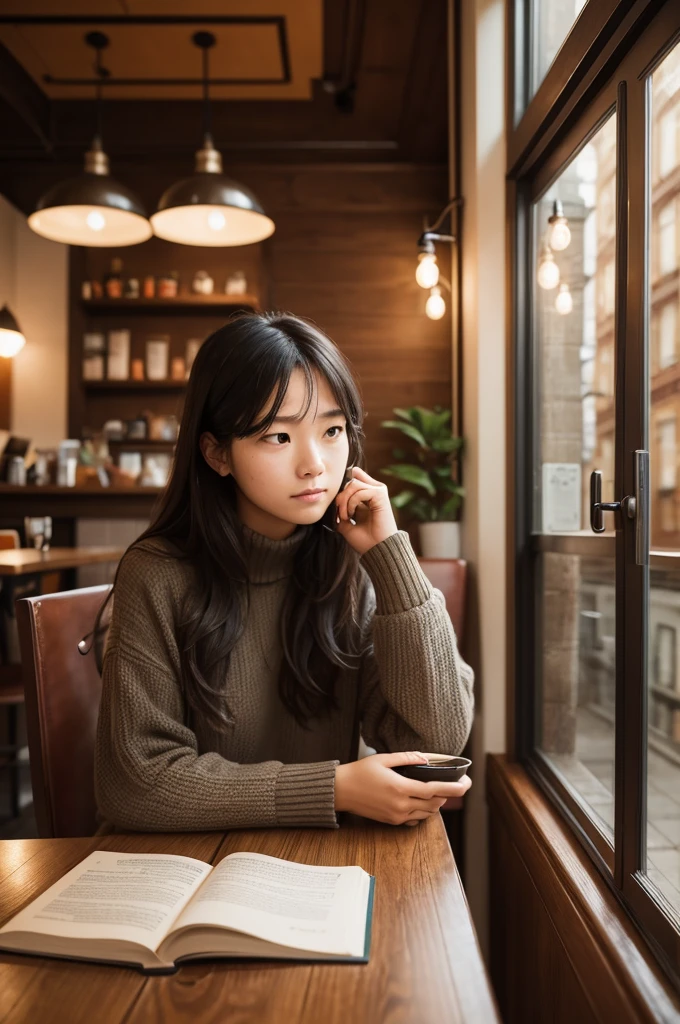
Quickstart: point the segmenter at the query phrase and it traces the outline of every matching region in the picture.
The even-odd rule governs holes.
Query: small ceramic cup
[[[472,762],[467,758],[459,756],[452,756],[440,754],[425,754],[428,759],[428,764],[412,764],[397,766],[392,769],[403,776],[418,781],[457,782],[466,774]]]

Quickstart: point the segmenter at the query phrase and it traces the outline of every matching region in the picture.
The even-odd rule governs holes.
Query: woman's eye
[[[278,440],[282,438],[289,440],[289,435],[284,432],[279,432],[279,433],[267,435],[263,438],[264,441],[271,442],[272,439],[275,439],[273,443],[277,446],[282,446],[278,444]]]
[[[333,438],[340,436],[343,430],[343,426],[337,425],[329,428],[329,431],[337,431],[340,432],[335,434],[334,433]]]

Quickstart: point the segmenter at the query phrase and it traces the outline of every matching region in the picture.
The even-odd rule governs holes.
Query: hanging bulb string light
[[[58,183],[41,197],[34,212],[28,217],[28,224],[36,233],[51,240],[67,244],[110,247],[137,244],[151,237],[152,231],[143,206],[133,192],[110,176],[108,157],[102,147],[102,84],[109,74],[102,64],[102,51],[109,46],[108,36],[100,32],[89,32],[84,41],[97,52],[94,67],[96,75],[95,100],[95,134],[90,148],[85,154],[83,174]]]
[[[269,237],[275,230],[274,222],[266,214],[258,199],[248,188],[223,174],[222,156],[213,144],[209,87],[209,52],[216,42],[215,36],[208,32],[196,32],[191,39],[202,51],[203,103],[203,145],[195,154],[195,174],[177,182],[168,188],[161,198],[151,220],[155,234],[164,239],[183,244],[202,246],[229,246],[251,244]]]

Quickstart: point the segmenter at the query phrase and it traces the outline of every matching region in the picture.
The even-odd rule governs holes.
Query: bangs
[[[349,428],[356,435],[361,435],[361,404],[349,368],[343,365],[343,360],[339,366],[329,353],[318,347],[313,351],[302,351],[286,337],[277,360],[263,360],[264,366],[258,377],[256,392],[261,394],[263,390],[274,395],[273,403],[266,414],[261,411],[264,407],[248,410],[248,416],[236,424],[238,438],[250,437],[268,431],[278,415],[287,393],[292,373],[297,369],[301,369],[305,377],[306,400],[303,407],[295,416],[294,422],[302,421],[310,409],[316,390],[315,371],[325,379],[339,408],[343,411]]]

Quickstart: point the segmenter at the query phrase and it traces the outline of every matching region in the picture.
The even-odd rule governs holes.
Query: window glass
[[[569,34],[575,21],[586,3],[586,0],[533,0],[532,13],[531,36],[532,61],[531,66],[530,97],[536,92],[564,41]]]
[[[669,905],[669,911],[680,920],[680,674],[678,662],[680,655],[680,568],[676,568],[674,555],[680,551],[680,493],[678,486],[678,416],[680,412],[680,366],[677,355],[680,344],[680,296],[678,274],[678,204],[680,200],[680,45],[674,47],[652,75],[650,140],[651,206],[648,212],[651,261],[648,301],[650,364],[649,427],[651,490],[651,550],[668,551],[668,558],[652,560],[649,610],[648,659],[647,796],[646,871]]]
[[[615,335],[616,123],[613,116],[607,120],[533,207],[534,259],[533,303],[536,386],[534,530],[539,533],[586,533],[589,537],[589,477],[593,468],[602,471],[603,501],[614,500]],[[602,831],[613,842],[614,808],[615,637],[615,571],[613,554],[596,557],[547,552],[541,555],[537,593],[540,697],[537,726],[538,746]],[[604,517],[608,533],[614,530],[613,516]]]

